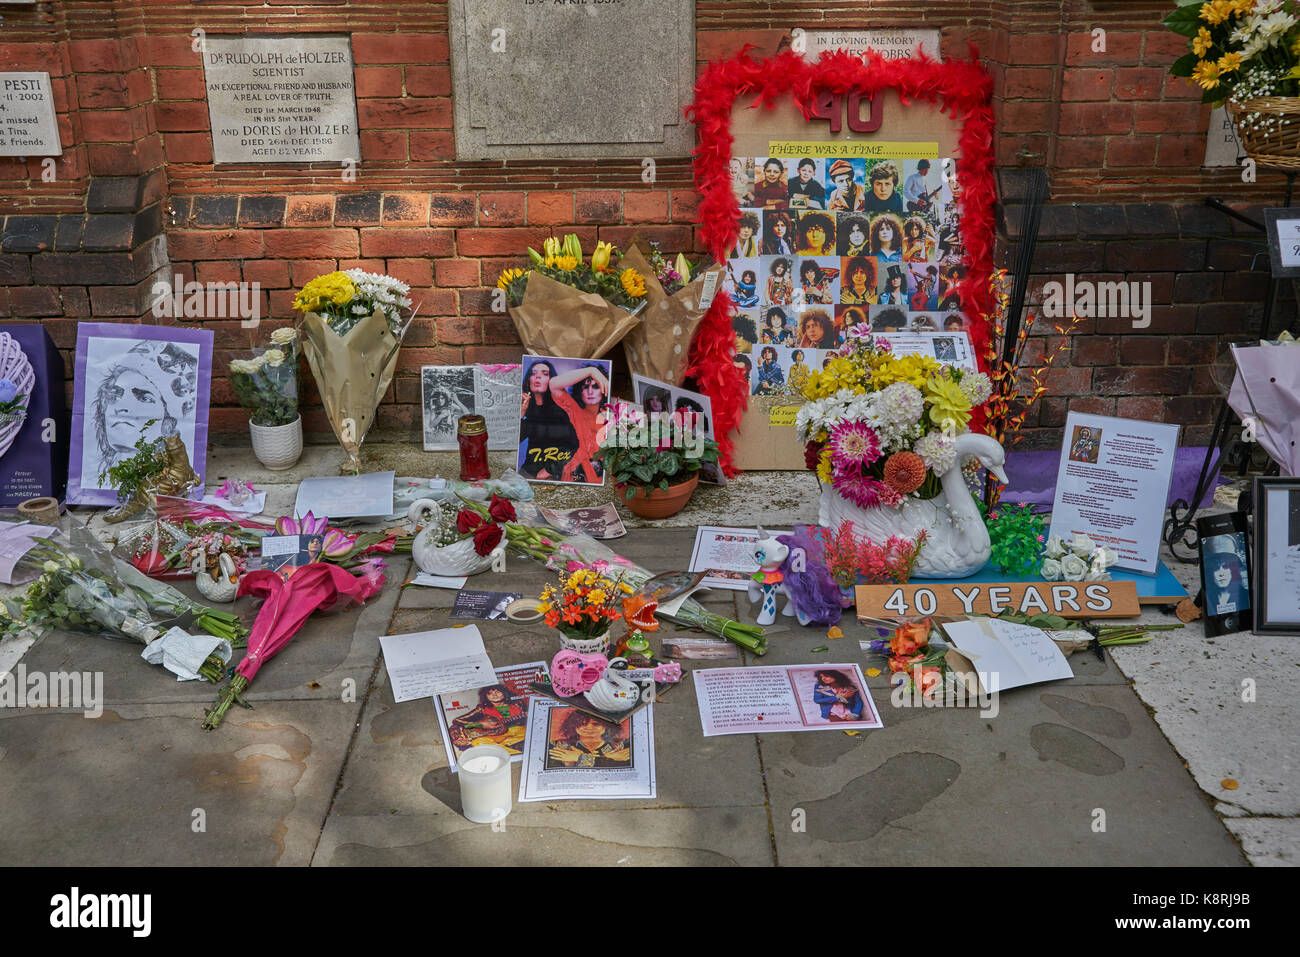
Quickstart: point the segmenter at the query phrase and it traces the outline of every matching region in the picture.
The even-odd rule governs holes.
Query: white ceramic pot
[[[303,447],[303,440],[301,415],[292,422],[281,426],[260,426],[250,421],[249,425],[253,451],[257,459],[267,468],[273,470],[284,470],[293,466],[300,458]]]

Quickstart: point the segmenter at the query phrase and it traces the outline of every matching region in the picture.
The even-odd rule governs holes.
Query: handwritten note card
[[[970,660],[985,691],[991,694],[1030,684],[1074,677],[1064,655],[1044,630],[1030,626],[988,618],[980,618],[948,623],[943,627],[949,638],[962,654]]]
[[[441,693],[481,687],[495,682],[494,670],[476,626],[459,627],[380,638],[386,668],[393,687],[394,700],[398,702],[430,697]]]

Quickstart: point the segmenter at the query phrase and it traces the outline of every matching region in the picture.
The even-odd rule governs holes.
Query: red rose
[[[457,531],[463,535],[481,526],[483,521],[480,515],[472,510],[466,509],[461,511],[457,514],[456,523]]]
[[[495,524],[484,524],[479,526],[473,534],[474,550],[479,556],[486,556],[491,553],[502,540],[503,534],[501,527]]]
[[[489,514],[493,520],[497,522],[510,521],[515,521],[517,517],[515,510],[510,501],[494,493],[489,506]]]

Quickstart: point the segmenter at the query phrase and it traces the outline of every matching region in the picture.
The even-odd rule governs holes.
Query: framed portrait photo
[[[79,323],[76,349],[67,500],[69,504],[116,505],[118,498],[107,477],[101,478],[109,468],[137,454],[136,444],[139,439],[155,440],[169,434],[180,434],[200,483],[204,482],[214,333],[210,330],[115,323],[85,323]]]
[[[1200,518],[1197,522],[1200,543],[1201,573],[1205,613],[1205,632],[1207,637],[1243,631],[1252,620],[1251,611],[1252,606],[1251,571],[1247,538],[1247,524],[1245,515],[1238,512]]]
[[[1300,478],[1259,477],[1255,479],[1253,494],[1255,506],[1254,518],[1256,583],[1253,631],[1258,634],[1300,635]]]

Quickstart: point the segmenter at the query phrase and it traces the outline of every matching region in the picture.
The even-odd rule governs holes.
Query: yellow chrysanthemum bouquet
[[[374,418],[378,404],[391,382],[402,340],[413,316],[408,285],[392,277],[355,269],[321,275],[306,283],[294,298],[293,307],[302,314],[298,324],[304,353],[315,378],[326,414],[346,454],[341,472],[355,474],[361,471],[360,446]]]
[[[1250,131],[1277,137],[1299,119],[1246,105],[1249,101],[1272,97],[1295,97],[1300,91],[1300,2],[1296,0],[1180,0],[1177,7],[1162,22],[1167,28],[1188,39],[1190,51],[1172,64],[1170,73],[1187,79],[1203,91],[1203,102],[1219,104],[1227,102],[1244,137]]]
[[[612,263],[616,251],[610,243],[599,242],[587,262],[577,235],[568,233],[563,239],[548,237],[541,252],[529,247],[530,269],[509,268],[501,274],[497,284],[526,349],[533,354],[595,359],[605,354],[639,323],[648,299],[645,276],[631,267],[618,268]]]
[[[939,476],[956,464],[957,436],[966,431],[974,408],[991,395],[988,375],[941,364],[923,355],[893,355],[887,342],[874,338],[868,326],[858,325],[846,331],[846,343],[821,370],[810,374],[803,391],[806,401],[795,416],[798,436],[805,444],[805,461],[821,481],[861,508],[899,506],[908,495],[931,499],[940,492]]]

